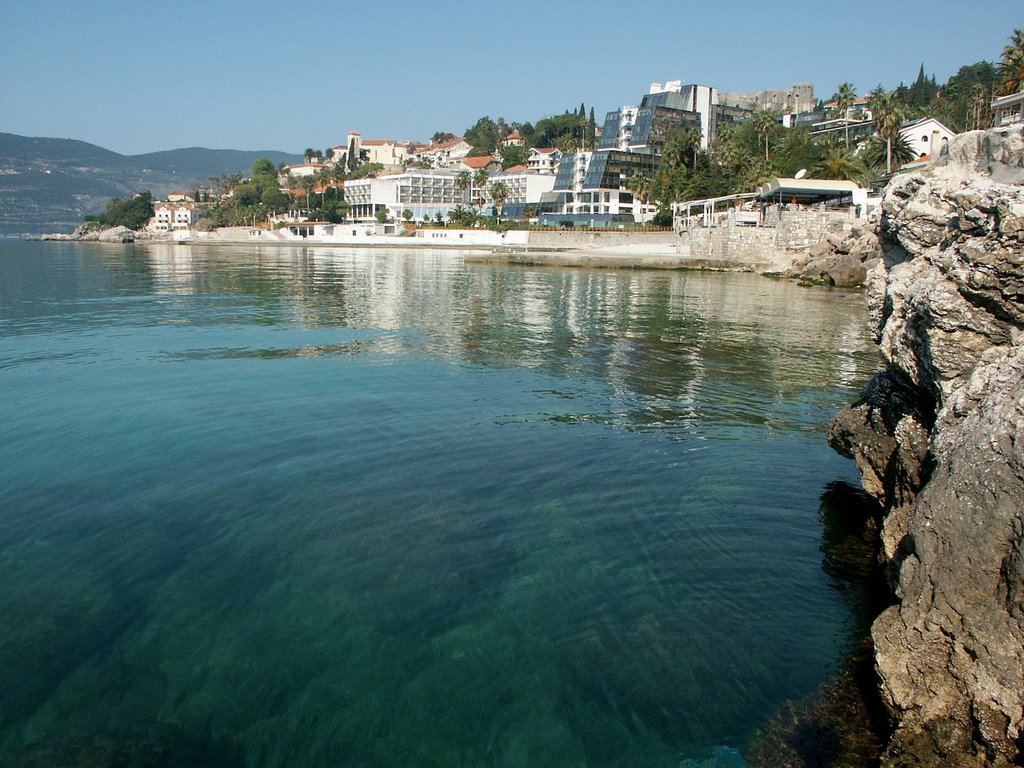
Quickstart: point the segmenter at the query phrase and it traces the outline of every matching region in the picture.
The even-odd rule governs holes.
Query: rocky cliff
[[[1019,127],[961,134],[929,171],[897,177],[886,191],[879,234],[883,255],[867,276],[872,320],[885,365],[861,401],[839,413],[830,427],[830,442],[838,451],[857,460],[864,487],[884,507],[881,554],[895,600],[874,622],[872,633],[882,698],[893,717],[894,728],[882,762],[887,766],[1003,766],[1024,763],[1024,394],[1024,129]]]

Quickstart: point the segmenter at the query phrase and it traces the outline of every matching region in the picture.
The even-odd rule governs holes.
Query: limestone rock
[[[1018,128],[968,133],[955,139],[934,169],[895,178],[884,196],[880,249],[863,260],[871,263],[866,280],[871,322],[886,365],[861,401],[839,413],[830,427],[830,444],[857,462],[864,488],[885,507],[880,554],[898,602],[877,618],[872,630],[882,697],[898,724],[882,766],[1008,766],[1024,759],[1024,457],[1024,186],[1024,130]],[[872,253],[867,242],[851,247],[851,256]]]
[[[98,238],[99,242],[108,243],[119,243],[134,242],[136,232],[124,226],[117,226],[100,232]]]

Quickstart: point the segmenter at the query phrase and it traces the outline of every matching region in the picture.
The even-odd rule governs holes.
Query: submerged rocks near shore
[[[885,509],[880,555],[895,601],[873,623],[872,634],[882,699],[894,718],[894,729],[882,761],[882,766],[1010,766],[1024,759],[1024,329],[1024,128],[963,133],[929,171],[901,176],[891,183],[884,198],[880,257],[867,276],[873,330],[886,364],[861,401],[838,414],[829,430],[832,447],[857,461],[865,490]]]
[[[811,246],[807,250],[793,256],[791,265],[782,273],[782,277],[798,279],[804,283],[830,285],[838,287],[860,287],[865,284],[868,273],[881,259],[882,253],[878,237],[874,231],[859,226],[846,233],[829,234],[824,240]]]
[[[155,232],[147,229],[133,230],[124,226],[119,226],[103,229],[97,228],[95,224],[86,223],[78,226],[72,233],[50,233],[39,236],[38,240],[49,241],[66,241],[112,243],[131,243],[140,241],[173,242],[173,232]]]

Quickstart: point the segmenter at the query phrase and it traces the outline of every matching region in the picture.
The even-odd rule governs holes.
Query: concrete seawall
[[[224,228],[211,232],[176,233],[175,240],[184,244],[226,245],[231,244],[262,245],[411,248],[457,248],[477,251],[466,261],[495,263],[622,268],[701,269],[732,271],[784,272],[804,250],[833,234],[849,232],[858,221],[852,209],[774,209],[767,211],[764,226],[739,225],[731,212],[718,214],[712,227],[699,226],[679,231],[632,231],[512,230],[500,233],[481,229],[424,229],[402,235],[380,235],[362,225],[339,226],[327,234],[296,236],[285,229],[271,231],[244,227]]]

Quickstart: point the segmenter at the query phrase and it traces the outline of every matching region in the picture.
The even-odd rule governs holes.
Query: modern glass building
[[[706,148],[722,126],[742,122],[751,114],[749,110],[719,105],[716,89],[701,85],[682,85],[675,80],[664,88],[656,83],[638,106],[625,106],[607,114],[602,130],[601,139],[594,151],[563,156],[555,179],[554,190],[562,204],[561,213],[568,217],[582,216],[597,226],[603,225],[603,217],[617,221],[627,213],[641,219],[645,213],[629,191],[629,180],[638,173],[652,178],[660,167],[661,154],[669,134],[677,129],[694,129],[700,131],[702,148]]]

